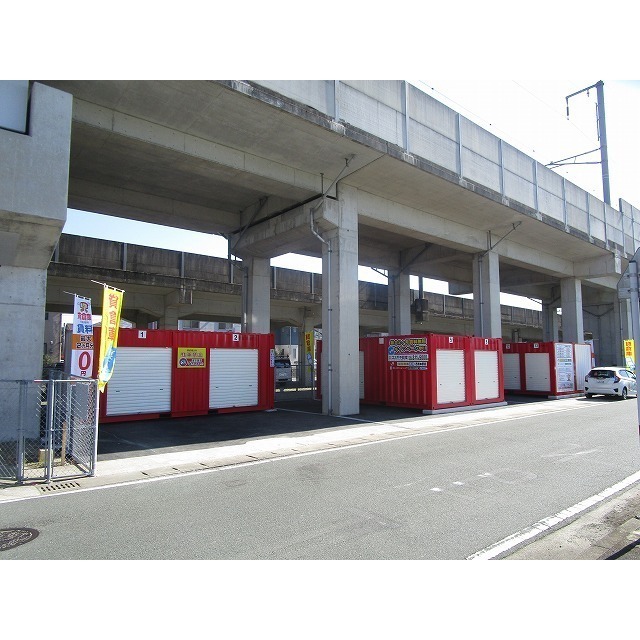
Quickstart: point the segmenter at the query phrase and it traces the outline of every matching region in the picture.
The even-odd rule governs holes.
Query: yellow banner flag
[[[624,344],[625,364],[626,368],[632,371],[636,370],[635,369],[635,349],[634,340],[628,339],[624,340]]]
[[[105,286],[104,287],[102,311],[102,320],[98,377],[98,388],[102,393],[113,372],[116,354],[121,311],[124,291]]]

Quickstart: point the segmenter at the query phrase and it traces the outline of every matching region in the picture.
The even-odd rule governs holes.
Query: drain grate
[[[30,528],[14,528],[10,529],[0,529],[0,551],[2,551],[13,548],[31,541],[36,538],[39,534],[37,530]]]
[[[76,482],[63,482],[47,485],[39,486],[38,488],[41,493],[46,494],[56,493],[61,491],[73,489],[80,488],[80,484]]]

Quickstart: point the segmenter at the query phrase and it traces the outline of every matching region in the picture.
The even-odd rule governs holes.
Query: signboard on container
[[[198,348],[186,347],[177,347],[177,368],[206,368],[206,359],[207,349],[199,347]]]

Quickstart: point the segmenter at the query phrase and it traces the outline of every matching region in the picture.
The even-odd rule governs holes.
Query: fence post
[[[45,480],[51,483],[54,452],[53,445],[54,411],[54,395],[55,393],[54,380],[50,378],[47,382],[47,406],[46,429],[46,454],[45,458],[46,462]]]
[[[18,430],[16,448],[16,479],[19,484],[24,483],[24,451],[25,447],[24,442],[24,432],[25,416],[27,408],[27,389],[28,381],[19,381],[19,409]]]
[[[97,464],[98,446],[98,435],[99,413],[99,400],[100,396],[98,383],[97,379],[92,381],[92,386],[94,394],[94,420],[93,435],[94,439],[93,446],[93,453],[90,468],[90,476],[95,476]]]

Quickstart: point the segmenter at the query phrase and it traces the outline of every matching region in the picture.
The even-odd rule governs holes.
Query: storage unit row
[[[120,329],[114,372],[100,399],[100,422],[109,422],[158,417],[165,414],[174,417],[201,415],[211,412],[251,411],[271,409],[274,405],[274,338],[272,334],[260,334],[159,330]],[[95,354],[99,353],[101,332],[98,328],[95,335]],[[97,377],[98,358],[96,354],[93,376]]]
[[[438,413],[449,409],[480,405],[493,405],[504,404],[502,349],[502,340],[498,338],[483,338],[434,334],[366,337],[360,339],[359,367],[360,375],[360,401],[366,404],[379,404],[420,409],[425,413]],[[319,341],[318,348],[320,363],[322,346]],[[319,395],[322,390],[318,384]]]
[[[583,393],[585,376],[594,365],[593,352],[590,344],[546,342],[531,342],[527,343],[503,343],[504,382],[505,392],[539,395],[546,395],[551,398],[565,397],[569,395],[579,395]]]

